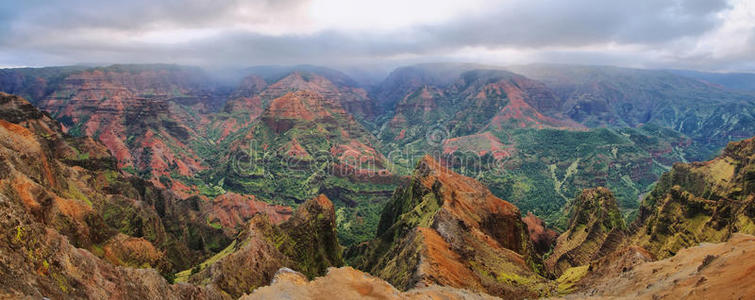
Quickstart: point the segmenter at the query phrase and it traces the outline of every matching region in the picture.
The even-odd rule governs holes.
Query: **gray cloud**
[[[193,0],[189,1],[156,1],[140,0],[117,2],[88,0],[69,1],[8,1],[0,3],[0,51],[0,65],[46,65],[85,62],[165,62],[207,65],[293,64],[300,63],[327,64],[351,64],[439,59],[458,59],[458,53],[473,48],[514,51],[533,60],[539,59],[558,62],[655,65],[664,64],[670,67],[693,67],[701,69],[734,69],[753,68],[755,45],[749,42],[749,50],[722,56],[704,52],[690,53],[689,46],[727,22],[718,16],[732,7],[724,0],[678,0],[672,1],[640,0],[627,2],[592,0],[552,1],[489,1],[481,12],[454,16],[438,23],[413,25],[391,30],[358,31],[350,29],[348,24],[309,32],[306,0],[226,1]],[[164,35],[173,31],[196,34],[171,43],[142,37],[155,32]]]
[[[166,26],[199,27],[218,22],[235,15],[244,8],[259,10],[258,18],[262,19],[266,16],[290,12],[299,8],[306,1],[298,0],[276,0],[250,1],[172,0],[153,1],[147,0],[115,1],[81,0],[68,0],[38,1],[25,1],[7,2],[0,5],[3,11],[13,12],[14,18],[6,21],[18,22],[23,26],[29,26],[49,30],[63,30],[87,27],[121,30],[142,30],[158,25]],[[247,23],[261,20],[246,19]]]
[[[610,41],[620,43],[656,43],[691,35],[698,35],[716,26],[715,13],[727,7],[725,1],[705,1],[705,5],[700,5],[699,1],[678,3],[670,1],[644,0],[628,1],[607,1],[573,0],[571,1],[532,1],[526,5],[510,5],[490,8],[491,13],[471,19],[461,19],[443,26],[426,28],[428,35],[445,42],[490,46],[509,45],[527,47],[558,46],[573,46]]]

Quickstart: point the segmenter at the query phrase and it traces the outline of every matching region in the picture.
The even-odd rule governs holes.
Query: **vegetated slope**
[[[249,75],[233,91],[220,86],[199,69],[165,65],[119,65],[102,68],[76,67],[2,70],[0,88],[27,93],[64,124],[67,131],[75,135],[89,135],[103,142],[116,156],[121,167],[161,187],[167,187],[184,197],[198,194],[209,200],[223,194],[226,189],[241,193],[254,192],[261,200],[292,204],[325,192],[337,205],[341,240],[348,245],[372,238],[380,208],[396,185],[394,176],[372,176],[375,170],[386,169],[390,175],[409,175],[417,158],[426,153],[449,160],[457,171],[481,180],[497,195],[565,230],[564,205],[586,187],[605,186],[614,191],[624,215],[631,218],[639,199],[673,162],[705,158],[731,138],[752,135],[750,107],[752,97],[665,72],[599,67],[536,65],[512,69],[541,81],[504,71],[497,67],[468,64],[428,64],[398,68],[369,95],[341,72],[316,66],[257,67],[246,70]],[[339,106],[333,117],[356,120],[335,123],[323,116],[304,122],[294,120],[309,113],[309,106],[279,100],[274,113],[265,115],[269,124],[284,127],[267,130],[254,137],[249,133],[260,130],[261,117],[277,99],[293,92],[312,92]],[[265,157],[277,162],[257,164],[269,174],[260,180],[256,169],[247,176],[236,176],[229,166],[230,151],[247,148],[253,140],[261,153],[284,152]],[[321,176],[321,170],[336,170],[347,175]],[[355,168],[344,168],[344,158],[353,158]],[[317,153],[328,151],[325,167]],[[276,131],[291,124],[299,124],[290,130]],[[611,128],[585,130],[582,126]],[[372,168],[360,160],[375,161]],[[391,154],[391,161],[379,157]]]
[[[303,91],[310,91],[315,92],[336,103],[362,125],[369,125],[374,113],[374,103],[367,95],[366,91],[357,87],[346,75],[331,69],[316,67],[298,66],[289,68],[278,67],[252,68],[248,70],[251,74],[241,80],[240,84],[231,94],[222,111],[211,116],[212,120],[207,134],[213,141],[220,142],[216,145],[221,150],[236,139],[247,134],[249,129],[257,119],[271,104],[274,100],[292,92]]]
[[[506,285],[536,287],[541,294],[560,293],[567,298],[596,297],[637,297],[642,299],[692,297],[732,298],[737,299],[750,294],[752,263],[749,249],[755,246],[755,238],[735,233],[727,235],[728,243],[705,245],[676,251],[676,256],[655,262],[657,252],[651,247],[649,253],[635,237],[646,235],[644,227],[634,227],[633,232],[626,228],[612,194],[606,188],[586,189],[571,205],[569,229],[559,237],[558,245],[545,263],[546,268],[552,268],[563,276],[554,281],[528,279],[497,270],[481,274],[495,274],[499,284]],[[473,241],[486,230],[484,224],[496,210],[469,200],[485,198],[484,187],[470,179],[453,173],[428,157],[420,162],[411,183],[398,190],[383,215],[378,239],[351,249],[348,255],[356,264],[402,289],[438,284],[480,291],[475,282],[481,268],[511,266],[499,260],[492,264],[483,254],[490,250]],[[382,295],[390,291],[383,282],[348,269],[333,269],[327,276],[308,282],[300,275],[282,270],[273,286],[259,289],[248,297],[253,299],[283,295],[305,295],[309,297],[332,295],[334,290],[351,295]],[[719,185],[707,185],[720,193],[724,190],[751,200],[751,183],[743,176],[721,177],[717,171],[721,162],[749,162],[753,152],[752,139],[730,145],[722,156],[706,163],[697,163],[699,175],[710,180],[715,177]],[[728,220],[738,220],[735,226],[729,228],[730,232],[746,231],[754,218],[741,208],[731,210]],[[660,218],[685,222],[689,216],[659,209]],[[506,288],[488,288],[483,292],[510,297],[524,297]],[[436,287],[412,290],[394,297],[413,297]],[[735,168],[740,175],[749,173],[748,164],[738,163]],[[506,222],[494,222],[498,229],[509,228]],[[455,294],[434,294],[452,298],[461,297]],[[685,231],[691,236],[705,231]],[[722,221],[708,223],[704,226],[714,226]],[[684,175],[685,183],[694,176]],[[472,190],[482,193],[476,198]],[[508,233],[502,236],[512,237],[517,234]],[[673,170],[663,177],[674,175]],[[684,235],[685,240],[696,238]],[[636,223],[643,223],[642,216]],[[326,283],[330,289],[324,289]]]
[[[482,167],[461,171],[466,175],[479,177],[497,196],[508,199],[524,211],[530,211],[541,217],[548,223],[565,230],[568,220],[566,206],[568,202],[578,196],[583,189],[599,186],[607,187],[614,192],[623,215],[630,218],[639,205],[639,199],[650,187],[674,162],[683,160],[685,152],[689,151],[690,139],[669,129],[651,125],[638,128],[608,129],[603,128],[586,131],[575,131],[548,129],[532,129],[518,130],[492,134],[500,140],[509,139],[506,155],[497,158],[482,156]],[[468,152],[450,152],[448,160],[458,162],[469,156]]]
[[[257,288],[270,284],[278,268],[287,267],[302,272],[310,278],[324,275],[328,267],[337,267],[343,265],[340,246],[337,239],[335,213],[333,205],[323,194],[307,201],[298,208],[290,219],[277,225],[271,223],[266,215],[258,215],[249,222],[246,229],[239,234],[230,246],[208,260],[190,269],[180,273],[178,280],[203,285],[208,284],[236,298]]]
[[[755,131],[755,98],[750,94],[739,93],[697,80],[684,77],[665,71],[630,69],[604,66],[584,66],[550,65],[546,64],[508,67],[513,71],[543,82],[554,91],[564,104],[562,111],[571,118],[589,127],[604,126],[632,127],[650,123],[670,128],[687,135],[700,144],[698,146],[713,153],[730,141],[751,137]],[[690,159],[708,159],[707,155]]]
[[[180,200],[172,194],[138,178],[122,176],[117,170],[115,159],[109,155],[104,146],[87,137],[76,138],[63,134],[60,124],[22,98],[0,93],[0,213],[3,222],[0,249],[3,268],[0,268],[1,293],[7,295],[27,295],[59,298],[110,297],[186,297],[193,294],[200,298],[210,295],[205,290],[186,286],[171,286],[154,270],[117,267],[156,268],[168,278],[175,269],[190,265],[229,240],[221,231],[205,224],[198,204],[190,200]]]
[[[614,196],[608,189],[603,188],[585,189],[571,204],[569,225],[568,229],[559,236],[556,246],[545,261],[546,270],[556,277],[561,276],[566,269],[584,265],[614,250],[615,246],[620,245],[625,236],[626,226],[617,206]]]
[[[389,198],[398,178],[387,171],[389,163],[377,149],[378,140],[348,112],[343,103],[349,101],[348,94],[324,77],[317,74],[294,72],[267,87],[257,96],[271,99],[259,118],[248,127],[241,130],[239,136],[230,141],[226,155],[222,161],[223,169],[216,170],[215,177],[221,179],[227,189],[256,195],[266,200],[289,205],[300,203],[321,193],[325,194],[335,202],[339,212],[339,227],[342,240],[346,245],[372,238],[381,206]]]
[[[697,79],[706,82],[724,87],[728,89],[742,91],[755,91],[755,74],[751,73],[724,73],[702,72],[687,70],[668,70],[669,72],[686,77]]]
[[[542,266],[530,241],[526,226],[522,221],[519,210],[513,205],[492,195],[484,186],[475,180],[455,173],[427,155],[419,162],[410,182],[398,189],[383,211],[376,239],[370,242],[351,249],[348,256],[352,263],[362,269],[391,283],[398,288],[405,290],[418,286],[436,284],[478,291],[511,298],[524,298],[547,294],[549,290],[545,279],[536,274],[536,270]]]
[[[696,245],[701,242],[719,242],[727,240],[734,232],[755,234],[755,137],[737,142],[732,142],[722,151],[721,155],[709,161],[686,164],[675,164],[672,170],[663,175],[653,190],[643,201],[637,220],[634,225],[636,227],[633,242],[645,247],[660,258],[674,255],[679,249]]]
[[[326,274],[328,267],[342,264],[336,229],[338,218],[333,204],[323,195],[305,202],[293,214],[284,207],[264,205],[251,196],[227,194],[212,200],[198,196],[180,200],[172,192],[152,186],[149,182],[119,173],[115,161],[103,146],[90,138],[65,136],[59,123],[21,98],[0,93],[0,213],[3,230],[0,237],[0,297],[111,298],[225,299],[247,293],[269,282],[281,266],[303,271],[309,278]],[[628,238],[613,244],[610,231],[620,228],[621,219],[609,193],[603,189],[589,190],[572,203],[574,210],[570,231],[577,232],[582,224],[590,224],[585,241],[578,246],[585,253],[595,253],[591,243],[603,245],[589,260],[570,260],[570,265],[583,264],[566,270],[555,283],[536,274],[541,267],[526,224],[515,206],[492,195],[479,181],[456,174],[430,157],[422,158],[410,182],[397,190],[381,217],[377,239],[350,249],[350,260],[404,290],[419,285],[440,284],[514,298],[522,298],[578,290],[574,297],[584,296],[737,298],[750,295],[752,260],[750,256],[755,239],[737,234],[753,229],[753,158],[755,138],[729,144],[720,157],[704,163],[678,164],[660,180],[652,194],[648,196]],[[348,269],[332,269],[331,274],[306,284],[303,276],[294,274],[249,296],[318,295],[332,295],[337,291],[359,295],[382,295],[389,292],[398,297],[487,297],[473,292],[434,286],[401,292],[387,288],[385,283]],[[144,267],[157,267],[168,277],[172,269],[185,266],[188,280],[197,284],[170,285],[158,272]],[[704,241],[724,241],[728,243],[678,250]],[[196,262],[220,250],[193,271]],[[246,224],[233,241],[229,240],[242,223]],[[673,254],[677,256],[656,262],[648,261]],[[566,240],[580,235],[565,233]],[[332,290],[322,290],[326,282]]]
[[[557,114],[560,104],[541,83],[526,78],[506,71],[498,70],[474,70],[461,73],[451,84],[442,87],[426,84],[407,92],[396,105],[392,117],[383,126],[380,137],[393,150],[414,143],[420,146],[427,144],[428,133],[438,129],[442,139],[464,136],[487,130],[502,130],[514,128],[531,127],[539,128],[570,127],[580,128],[581,126]]]
[[[644,200],[638,217],[627,232],[620,229],[611,213],[604,219],[598,235],[588,231],[582,245],[593,246],[562,259],[562,250],[562,238],[570,236],[568,232],[561,236],[552,256],[545,261],[547,267],[557,260],[572,263],[564,263],[564,267],[575,266],[564,270],[558,281],[560,292],[567,292],[578,289],[585,293],[609,296],[634,296],[632,288],[646,285],[637,295],[650,298],[654,294],[675,298],[680,296],[715,295],[726,298],[746,290],[742,288],[726,289],[724,285],[745,280],[741,274],[751,272],[755,265],[751,260],[745,259],[738,261],[739,265],[723,268],[731,263],[723,263],[714,272],[724,272],[717,275],[730,281],[711,279],[705,268],[718,257],[729,256],[733,261],[745,257],[746,253],[730,250],[735,247],[739,249],[754,241],[751,236],[744,238],[740,234],[753,234],[755,221],[752,164],[755,153],[755,137],[746,140],[730,143],[721,155],[710,161],[685,164],[677,163],[672,170],[664,174],[650,194]],[[711,242],[727,242],[723,244],[684,249]],[[580,206],[595,207],[590,202],[576,201]],[[647,264],[657,258],[666,260]],[[615,284],[617,289],[606,288]],[[606,235],[607,229],[612,227],[612,231]],[[676,289],[676,285],[686,289]]]
[[[228,89],[199,69],[168,65],[115,65],[110,67],[25,69],[3,70],[2,89],[27,91],[41,107],[63,123],[63,130],[75,136],[90,136],[106,145],[117,159],[120,168],[150,181],[156,186],[169,188],[183,197],[198,195],[205,201],[223,195],[227,189],[243,192],[255,191],[265,201],[294,204],[322,192],[334,198],[337,203],[345,242],[350,243],[370,238],[376,226],[380,203],[391,195],[394,179],[379,178],[371,183],[353,182],[352,178],[369,176],[363,170],[384,169],[385,159],[374,149],[377,142],[365,128],[370,125],[375,114],[374,104],[365,91],[345,75],[331,69],[309,66],[252,68],[234,90]],[[339,170],[343,177],[327,176],[327,182],[315,174],[321,167],[290,172],[277,172],[274,182],[285,190],[291,189],[296,198],[288,194],[272,196],[257,189],[240,186],[227,168],[229,149],[234,151],[254,139],[261,139],[258,145],[274,147],[261,149],[260,153],[271,150],[284,152],[283,158],[308,151],[319,157],[322,151],[329,153],[329,170]],[[277,126],[310,113],[308,104],[291,107],[292,102],[277,99],[296,91],[317,94],[322,106],[333,118],[320,114],[316,119],[307,120],[308,126],[299,126],[290,132],[291,138],[280,143],[249,136],[250,132],[256,130],[260,115],[265,111],[268,124]],[[332,136],[345,136],[330,147],[323,147],[321,142]],[[363,168],[359,159],[368,159],[378,165],[370,168]],[[281,128],[274,128],[273,135],[284,134]],[[312,184],[301,181],[311,177]],[[357,203],[365,203],[364,207],[357,208]],[[231,176],[228,185],[223,181]],[[348,159],[355,163],[343,164]]]

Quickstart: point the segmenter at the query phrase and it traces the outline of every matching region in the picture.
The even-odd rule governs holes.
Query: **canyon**
[[[170,65],[127,65],[0,70],[0,90],[15,94],[0,93],[0,212],[2,216],[0,297],[152,299],[212,299],[323,298],[336,292],[354,298],[527,299],[545,297],[731,298],[748,297],[755,229],[755,104],[752,95],[672,72],[608,67],[537,65],[500,67],[463,64],[425,64],[398,68],[376,86],[364,86],[340,71],[314,66],[250,68],[232,82],[218,80],[199,68]]]

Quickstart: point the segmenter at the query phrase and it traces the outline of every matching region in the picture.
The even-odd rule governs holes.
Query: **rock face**
[[[343,265],[342,250],[339,244],[336,231],[336,218],[333,204],[326,196],[321,194],[298,207],[293,217],[280,225],[280,229],[287,237],[287,241],[277,247],[280,251],[289,257],[295,262],[294,269],[303,273],[311,278],[325,273],[329,267]],[[281,241],[276,239],[276,243]]]
[[[271,285],[257,289],[252,294],[242,297],[243,300],[266,299],[277,299],[281,298],[292,299],[330,299],[336,296],[343,299],[447,299],[451,300],[474,299],[498,299],[490,296],[459,289],[436,286],[412,289],[405,292],[399,291],[385,281],[349,267],[329,268],[327,275],[308,281],[306,276],[288,269],[282,269],[277,272]]]
[[[192,177],[199,171],[207,168],[202,159],[189,145],[200,140],[199,125],[202,121],[203,115],[213,110],[219,100],[201,70],[168,65],[122,66],[117,65],[104,68],[97,68],[62,74],[62,79],[47,88],[50,92],[35,100],[41,109],[50,113],[65,126],[65,131],[75,136],[88,136],[103,143],[116,157],[119,167],[128,169],[150,180],[157,186],[170,188],[184,196],[195,193],[199,187],[188,186],[180,182],[174,183],[172,172],[185,177]]]
[[[374,105],[367,95],[366,91],[356,87],[352,84],[323,72],[323,70],[306,70],[294,69],[275,79],[269,84],[262,77],[253,74],[245,78],[226,104],[225,111],[229,113],[243,112],[250,113],[252,118],[259,116],[272,101],[289,93],[299,91],[309,91],[318,93],[324,97],[337,102],[347,111],[360,119],[374,118]],[[346,76],[342,74],[337,76]]]
[[[644,200],[634,227],[633,243],[643,246],[660,258],[672,256],[683,248],[694,246],[702,242],[718,242],[725,241],[735,232],[755,234],[755,137],[738,142],[732,142],[723,150],[722,154],[711,161],[687,164],[675,164],[672,170],[663,175],[652,192]]]
[[[154,269],[134,269],[125,267],[155,268],[167,276],[176,268],[196,260],[209,252],[204,243],[222,243],[223,235],[193,218],[200,213],[168,193],[136,178],[126,178],[116,172],[115,161],[103,146],[88,138],[73,138],[64,134],[59,124],[21,98],[0,93],[0,203],[1,228],[0,237],[0,258],[4,267],[0,269],[0,294],[15,297],[23,295],[57,298],[181,298],[194,296],[198,298],[221,298],[221,296],[203,288],[171,285]],[[187,235],[184,230],[191,227],[194,235]]]
[[[427,155],[418,164],[410,183],[397,189],[392,200],[384,209],[378,229],[378,237],[360,250],[362,255],[354,260],[359,268],[386,280],[404,291],[413,287],[436,284],[484,292],[494,295],[515,298],[534,297],[546,292],[544,285],[545,280],[533,271],[541,264],[535,254],[526,229],[517,208],[511,204],[494,196],[481,184],[475,180],[455,173]]]
[[[324,192],[345,216],[339,225],[342,242],[350,245],[372,238],[379,211],[396,187],[397,175],[410,175],[414,160],[400,159],[387,163],[382,157],[395,151],[440,152],[455,159],[483,157],[491,166],[520,171],[501,174],[486,169],[481,176],[493,193],[544,219],[550,225],[563,230],[566,224],[557,223],[565,204],[585,188],[604,185],[613,191],[625,213],[638,207],[636,199],[675,161],[698,159],[722,145],[718,141],[752,134],[752,105],[740,94],[662,72],[568,66],[544,75],[524,71],[530,78],[489,66],[453,64],[432,64],[399,68],[369,95],[341,72],[310,66],[252,68],[236,87],[223,87],[199,69],[165,65],[129,65],[0,70],[0,89],[24,94],[64,124],[64,131],[74,135],[88,135],[103,143],[113,153],[123,170],[142,177],[158,187],[169,188],[182,197],[201,195],[211,199],[228,191],[255,195],[264,201],[294,205]],[[233,167],[227,150],[262,154],[250,169]],[[266,117],[266,129],[258,132],[259,117]],[[317,94],[322,97],[296,97],[286,96],[301,93]],[[338,176],[308,176],[325,170]],[[387,169],[392,176],[373,176]],[[668,102],[681,97],[685,105]],[[727,111],[745,112],[729,118]],[[585,130],[606,125],[616,128]],[[273,114],[264,113],[275,103]],[[382,104],[377,111],[372,99]],[[321,110],[310,116],[309,108]],[[258,150],[248,151],[254,141]],[[237,177],[234,170],[243,170],[243,175]],[[705,138],[710,135],[713,148]],[[235,161],[247,162],[245,156]]]
[[[214,226],[219,226],[230,236],[234,236],[242,230],[248,220],[260,213],[265,214],[273,224],[278,224],[289,219],[294,211],[290,207],[270,204],[259,200],[254,195],[243,195],[231,192],[229,192],[211,199],[205,200],[201,202],[205,203],[210,202],[207,208],[201,209],[207,213],[206,219],[208,223]]]
[[[569,214],[570,218],[568,229],[558,237],[557,243],[552,254],[545,260],[545,265],[548,272],[556,277],[560,276],[567,268],[585,265],[598,258],[614,250],[624,240],[626,227],[613,195],[608,189],[602,188],[586,189],[574,201]]]
[[[198,285],[209,285],[236,298],[257,288],[269,284],[279,268],[286,267],[302,272],[311,278],[324,275],[329,267],[344,265],[336,233],[335,213],[332,203],[323,194],[302,204],[288,220],[278,225],[271,224],[270,219],[263,215],[257,215],[247,224],[247,228],[225,249],[206,261],[191,269],[178,274],[177,281],[185,281]]]
[[[521,219],[527,226],[530,239],[537,254],[541,256],[551,250],[555,246],[558,235],[558,233],[551,229],[546,227],[545,223],[529,211],[528,214]]]
[[[85,250],[72,246],[65,237],[50,229],[46,229],[37,222],[16,203],[12,203],[4,196],[0,194],[0,213],[3,217],[2,226],[17,232],[9,232],[5,230],[0,234],[0,262],[4,266],[0,274],[0,298],[22,298],[26,297],[60,299],[189,299],[228,299],[224,295],[211,289],[182,284],[170,285],[155,269],[139,269],[120,267],[104,261]]]
[[[755,267],[755,236],[736,233],[727,242],[716,244],[706,244],[681,250],[673,257],[653,262],[643,262],[647,257],[647,251],[643,255],[642,250],[625,251],[621,257],[623,262],[631,262],[616,270],[616,263],[595,268],[595,275],[589,275],[578,284],[579,291],[568,297],[581,298],[593,297],[600,298],[667,299],[748,299],[755,293],[755,278],[751,275]]]

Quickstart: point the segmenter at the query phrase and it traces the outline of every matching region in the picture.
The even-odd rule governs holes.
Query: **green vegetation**
[[[566,294],[573,292],[576,288],[575,284],[587,275],[589,271],[589,265],[582,266],[574,267],[568,269],[556,280],[557,286],[556,292],[561,295]]]
[[[137,174],[137,170],[132,166],[125,166],[121,168],[121,170],[130,174],[135,175]]]
[[[175,282],[187,282],[189,276],[200,272],[200,271],[213,264],[232,253],[237,249],[237,244],[235,239],[233,242],[222,250],[203,262],[195,266],[190,269],[184,270],[175,274]]]
[[[91,207],[93,205],[90,199],[82,192],[76,187],[75,183],[69,183],[68,186],[68,190],[66,194],[69,197],[83,202],[87,204],[87,205]]]
[[[219,223],[215,223],[210,220],[208,216],[207,218],[207,224],[211,227],[217,229],[222,229],[222,225]]]
[[[472,166],[455,163],[455,171],[467,176],[474,177],[488,186],[494,194],[517,205],[522,212],[530,211],[542,218],[549,224],[564,230],[566,219],[564,208],[570,199],[574,199],[582,189],[602,186],[609,187],[615,194],[623,215],[629,219],[635,216],[641,196],[649,191],[653,183],[676,161],[684,161],[689,157],[705,156],[697,147],[680,147],[688,138],[675,131],[654,125],[647,125],[636,128],[608,129],[594,129],[585,131],[549,129],[516,129],[493,131],[493,135],[512,150],[510,156],[497,160],[488,155],[484,156],[465,157],[480,151],[490,150],[489,145],[465,145],[465,152],[456,152],[449,158],[456,162],[472,162]],[[407,154],[392,162],[397,165],[392,170],[407,175],[418,158],[427,153],[440,157],[441,149],[428,144],[423,134],[410,135],[414,131],[425,133],[422,129],[407,127],[405,133],[410,143],[389,143],[383,151],[400,150]],[[383,139],[390,139],[392,135],[386,135]],[[452,129],[450,138],[456,136]]]
[[[496,195],[517,205],[522,212],[530,211],[563,230],[566,220],[564,208],[570,199],[575,198],[582,189],[603,186],[607,187],[614,192],[622,210],[627,215],[639,207],[639,196],[649,190],[651,184],[668,168],[665,164],[680,159],[668,156],[673,154],[654,154],[652,147],[661,147],[668,146],[668,140],[657,140],[640,145],[633,142],[634,139],[652,140],[649,132],[642,129],[625,129],[618,131],[610,129],[598,129],[586,131],[571,131],[547,129],[540,130],[530,129],[516,130],[504,133],[495,133],[501,138],[512,136],[516,149],[510,158],[505,158],[503,164],[492,170],[482,170],[479,177]]]

